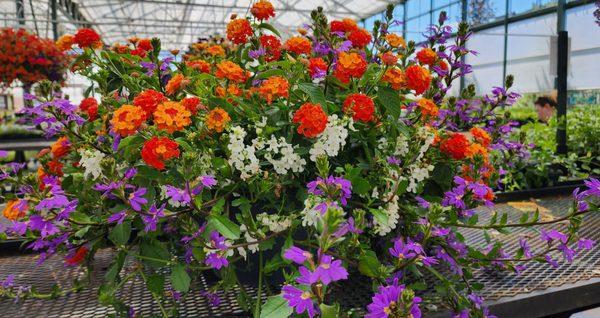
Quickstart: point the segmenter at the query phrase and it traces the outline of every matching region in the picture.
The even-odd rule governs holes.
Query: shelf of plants
[[[160,58],[161,40],[132,38],[129,44],[106,47],[94,29],[83,29],[59,39],[59,48],[80,48],[71,68],[94,82],[88,97],[78,106],[54,93],[49,84],[41,84],[25,114],[59,140],[39,156],[42,167],[32,175],[17,163],[2,167],[2,183],[20,190],[7,196],[5,235],[25,238],[27,247],[39,253],[38,262],[64,257],[64,265],[88,268],[97,253],[108,247],[115,251],[97,296],[122,316],[133,310],[118,292],[134,280],[142,280],[164,316],[177,315],[177,300],[194,292],[195,281],[204,275],[214,275],[219,279],[202,293],[211,299],[249,279],[260,297],[250,297],[241,290],[238,296],[248,314],[270,318],[302,315],[326,317],[355,316],[333,291],[333,286],[356,274],[369,282],[371,299],[363,309],[367,317],[420,317],[424,305],[432,302],[462,317],[492,317],[477,291],[488,282],[475,282],[474,273],[481,268],[518,272],[526,262],[541,262],[549,268],[593,248],[593,241],[579,234],[583,215],[599,211],[593,199],[600,196],[600,181],[591,178],[574,195],[565,214],[549,221],[536,212],[524,213],[516,219],[506,213],[480,217],[475,207],[492,205],[502,159],[517,141],[506,141],[512,124],[495,110],[513,104],[518,96],[511,92],[512,79],[480,99],[471,85],[457,97],[447,97],[448,88],[471,69],[462,62],[471,32],[463,22],[456,31],[445,25],[445,13],[429,31],[422,47],[386,30],[393,22],[393,6],[369,33],[350,19],[328,21],[321,9],[314,10],[308,25],[286,41],[268,21],[274,14],[272,5],[264,0],[254,3],[249,17],[232,17],[226,28],[228,43],[197,43],[194,55],[172,50],[173,57]],[[8,275],[0,289],[1,296],[47,298],[69,292],[58,289],[47,295],[19,285]],[[524,236],[518,245],[506,244],[498,237],[522,229],[539,234]],[[479,232],[487,244],[473,244],[460,233],[465,229]],[[282,288],[274,290],[265,282],[280,281]],[[248,262],[253,275],[243,274]],[[435,286],[434,294],[420,292]]]

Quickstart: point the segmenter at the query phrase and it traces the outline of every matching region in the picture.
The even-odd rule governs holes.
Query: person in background
[[[556,111],[556,104],[555,100],[550,97],[546,96],[539,96],[535,102],[535,108],[538,116],[538,120],[543,123],[547,123],[554,115]]]

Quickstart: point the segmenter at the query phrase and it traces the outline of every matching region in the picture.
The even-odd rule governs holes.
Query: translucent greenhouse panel
[[[465,62],[472,65],[473,69],[472,73],[467,75],[466,80],[466,84],[475,84],[477,90],[477,94],[483,94],[487,93],[495,86],[502,86],[503,56],[504,39],[502,35],[504,30],[504,27],[497,27],[477,33],[474,33],[468,45],[468,49],[477,51],[478,55],[469,55]]]
[[[515,76],[515,89],[522,93],[545,92],[549,92],[554,89],[555,70],[551,70],[550,65],[551,65],[549,55],[551,51],[550,47],[552,39],[556,34],[556,14],[549,14],[543,16],[512,23],[508,27],[508,42],[507,67],[506,74],[511,74]]]
[[[594,4],[591,4],[567,10],[567,29],[571,42],[570,61],[568,74],[568,90],[595,89],[600,89],[600,49],[600,27],[595,23],[593,15],[595,8]]]

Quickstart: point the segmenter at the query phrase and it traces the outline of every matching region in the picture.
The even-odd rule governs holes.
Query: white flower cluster
[[[229,143],[228,148],[230,152],[230,156],[228,161],[230,165],[241,172],[241,179],[247,179],[260,172],[259,161],[255,154],[256,150],[254,141],[252,145],[244,145],[244,139],[248,133],[240,126],[233,126],[229,135]]]
[[[259,244],[250,244],[244,247],[238,247],[237,249],[239,254],[245,259],[247,258],[247,254],[246,249],[247,249],[251,252],[249,253],[254,253],[258,251],[259,249]],[[253,243],[257,241],[257,239],[251,236],[246,225],[243,224],[240,226],[240,230],[244,237],[247,243]]]
[[[419,183],[428,178],[431,172],[434,168],[434,166],[426,163],[418,162],[417,163],[410,165],[407,170],[408,171],[407,176],[402,176],[401,179],[404,180],[408,180],[408,185],[406,189],[409,192],[416,193]]]
[[[267,161],[273,165],[276,173],[284,175],[289,171],[298,172],[304,171],[304,167],[306,164],[306,160],[301,158],[298,154],[294,152],[294,147],[290,144],[286,142],[285,138],[281,137],[278,139],[273,136],[267,142],[267,152],[264,156]],[[273,157],[275,155],[280,157],[277,159]]]
[[[304,202],[305,209],[301,211],[302,219],[302,224],[304,227],[308,227],[316,225],[321,217],[320,212],[314,209],[321,201],[318,197],[310,195]]]
[[[388,193],[384,196],[384,200],[390,200],[384,207],[379,207],[379,210],[385,213],[387,217],[387,223],[385,224],[379,223],[375,217],[373,221],[375,231],[378,235],[383,236],[395,229],[398,223],[399,217],[399,212],[398,197],[392,193]]]
[[[85,169],[84,176],[86,179],[92,176],[92,179],[96,179],[102,175],[101,161],[105,158],[105,154],[97,150],[83,150],[79,152],[81,156],[80,165]]]
[[[329,157],[333,157],[337,156],[340,150],[345,146],[348,135],[348,130],[346,127],[353,129],[353,122],[351,118],[339,118],[335,114],[328,117],[328,122],[326,127],[312,147],[309,152],[311,161],[316,162],[317,156],[326,155]]]
[[[272,215],[265,213],[261,213],[256,216],[257,220],[263,225],[269,228],[270,231],[275,232],[281,232],[285,230],[290,227],[292,223],[292,219],[288,216]]]

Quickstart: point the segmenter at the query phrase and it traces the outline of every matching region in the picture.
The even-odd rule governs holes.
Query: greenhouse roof
[[[132,35],[140,37],[160,37],[167,48],[179,48],[193,42],[198,38],[216,34],[223,34],[227,22],[232,14],[244,15],[249,14],[249,8],[256,1],[248,0],[80,0],[55,0],[57,4],[56,20],[52,18],[51,0],[40,1],[22,0],[0,0],[0,12],[7,12],[0,20],[3,26],[17,26],[19,21],[44,36],[52,37],[52,21],[59,21],[58,34],[71,32],[79,26],[88,25],[96,29],[107,43],[122,42]],[[359,20],[381,11],[390,3],[401,2],[397,0],[276,0],[271,0],[276,10],[276,17],[268,21],[288,35],[297,28],[310,21],[310,12],[318,6],[322,7],[329,18],[341,18],[348,17]],[[23,3],[24,13],[19,20],[18,9],[19,3]]]

